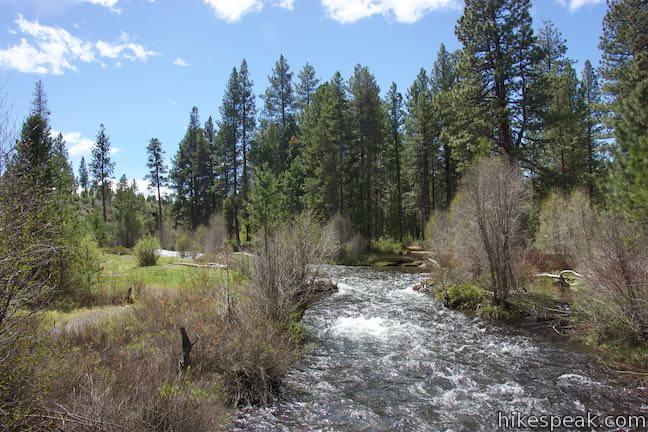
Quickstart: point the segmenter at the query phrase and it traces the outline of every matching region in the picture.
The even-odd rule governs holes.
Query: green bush
[[[390,254],[396,254],[403,251],[402,244],[398,241],[389,237],[383,236],[376,240],[372,241],[371,246],[372,249],[378,252]]]
[[[200,246],[192,237],[189,233],[183,232],[178,235],[175,244],[175,249],[179,254],[181,258],[185,258],[189,257],[194,258],[197,256],[200,251]]]
[[[481,287],[468,283],[463,284],[454,284],[450,286],[445,290],[441,290],[436,293],[436,297],[443,302],[450,308],[461,310],[477,310],[486,299],[486,293]]]
[[[136,255],[138,259],[139,265],[143,267],[150,266],[154,266],[159,258],[159,254],[160,244],[157,238],[147,235],[138,241],[134,249]]]
[[[479,306],[476,311],[478,316],[482,318],[494,320],[503,320],[511,318],[511,312],[502,305],[497,305],[485,304]]]
[[[86,235],[81,238],[75,251],[74,273],[75,277],[76,287],[84,292],[90,292],[95,285],[100,271],[101,252],[97,244],[92,235]]]

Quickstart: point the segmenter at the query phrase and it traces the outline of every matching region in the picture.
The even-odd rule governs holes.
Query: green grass
[[[136,256],[130,255],[113,255],[107,254],[103,256],[102,269],[97,286],[95,289],[97,296],[104,296],[115,299],[125,299],[129,288],[170,289],[186,289],[192,287],[197,277],[206,272],[219,272],[222,270],[207,269],[178,265],[182,263],[191,263],[192,259],[184,259],[169,257],[161,257],[158,261],[157,265],[148,267],[140,267]]]
[[[177,265],[178,263],[189,262],[192,260],[167,257],[160,258],[157,265],[148,267],[139,267],[137,257],[130,255],[106,255],[102,264],[102,271],[100,277],[100,285],[106,285],[108,284],[127,288],[138,283],[150,288],[188,288],[193,276],[199,269],[192,267]]]

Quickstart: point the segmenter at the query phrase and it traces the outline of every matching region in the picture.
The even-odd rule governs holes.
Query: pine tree
[[[224,165],[224,156],[220,138],[214,122],[211,115],[203,126],[205,140],[206,140],[209,153],[207,164],[208,164],[211,202],[211,213],[214,213],[221,209],[222,203],[224,196],[221,182]]]
[[[451,100],[451,93],[457,82],[458,78],[456,69],[459,56],[455,53],[448,52],[443,44],[441,44],[435,61],[431,78],[431,88],[433,95],[433,107],[437,119],[439,139],[441,142],[443,164],[445,200],[445,206],[449,207],[457,187],[457,177],[456,156],[454,155],[450,136],[448,132],[449,125],[453,120],[452,112],[447,105]]]
[[[578,90],[578,80],[575,72],[570,63],[566,62],[561,68],[553,67],[548,80],[548,102],[545,125],[542,134],[542,138],[546,143],[544,147],[547,155],[543,165],[549,170],[549,175],[542,176],[544,182],[560,188],[566,192],[579,185],[586,176],[586,166],[587,157],[585,153],[581,114],[581,108]]]
[[[323,222],[327,220],[342,209],[339,206],[341,201],[338,195],[340,189],[338,184],[343,178],[342,168],[338,163],[338,147],[342,144],[338,133],[336,133],[340,124],[337,115],[337,105],[338,100],[335,87],[330,83],[325,83],[316,90],[311,103],[304,113],[301,138],[304,146],[304,152],[303,165],[305,177],[304,193],[306,207]]]
[[[38,177],[40,182],[48,187],[52,187],[52,176],[50,159],[51,155],[52,143],[49,126],[46,119],[37,114],[31,114],[23,123],[19,140],[16,144],[11,163],[15,169],[32,173]]]
[[[162,204],[161,189],[168,183],[167,172],[168,174],[168,169],[164,161],[164,151],[161,142],[156,138],[152,138],[147,147],[147,168],[150,170],[146,177],[149,182],[149,189],[153,189],[156,190],[158,209],[158,216],[157,220],[158,224],[158,230],[161,241],[164,241],[165,236],[163,218],[163,208]]]
[[[53,176],[51,159],[52,155],[53,141],[50,135],[49,114],[47,103],[47,99],[42,81],[38,81],[35,85],[32,102],[31,113],[23,123],[20,136],[9,164],[13,166],[14,171],[28,173],[33,176],[33,181],[42,182],[45,188],[53,188]]]
[[[194,220],[192,222],[192,229],[196,229],[199,225],[207,225],[211,216],[212,202],[211,176],[210,161],[211,156],[207,142],[201,128],[196,138],[196,146],[191,158],[193,185]]]
[[[245,60],[243,60],[239,70],[239,77],[238,81],[240,88],[239,123],[241,128],[240,137],[241,138],[240,145],[242,157],[242,183],[241,198],[244,204],[247,202],[248,194],[250,186],[249,171],[249,140],[255,130],[256,124],[256,113],[255,96],[253,92],[253,83],[249,76],[248,66]],[[246,224],[246,241],[250,241],[250,226]],[[242,216],[247,219],[246,214]]]
[[[264,93],[265,113],[266,118],[280,124],[282,129],[286,129],[289,123],[290,118],[294,111],[295,98],[292,80],[293,74],[284,56],[282,54],[273,68],[272,73],[268,78],[270,85]]]
[[[138,196],[136,183],[133,181],[130,185],[127,178],[124,174],[118,181],[113,203],[114,207],[113,221],[116,235],[115,241],[120,245],[129,248],[133,247],[143,233],[143,208],[144,201]]]
[[[545,20],[538,33],[537,42],[541,57],[539,64],[544,74],[549,74],[553,71],[560,73],[567,64],[571,62],[566,56],[567,51],[566,42],[562,35],[553,22]]]
[[[79,166],[78,175],[79,186],[81,187],[83,193],[87,196],[89,185],[89,175],[87,166],[84,157],[82,156]]]
[[[587,168],[586,183],[590,200],[593,201],[597,195],[596,186],[596,179],[601,175],[602,155],[602,143],[605,136],[603,125],[603,118],[601,110],[602,100],[598,74],[588,59],[585,63],[580,82],[579,93],[581,108],[581,117],[586,150],[587,154]]]
[[[645,0],[608,0],[608,9],[603,22],[603,32],[599,46],[603,52],[601,69],[604,80],[604,92],[614,101],[620,101],[625,96],[632,92],[641,81],[648,79],[648,38],[645,33],[648,26],[648,5]]]
[[[278,189],[276,177],[272,170],[265,164],[255,169],[255,177],[247,206],[246,212],[249,216],[249,224],[256,230],[261,230],[264,247],[267,247],[270,233],[273,227],[281,220],[280,213],[280,204],[277,199],[278,193]]]
[[[206,223],[210,214],[211,200],[208,194],[210,193],[209,152],[204,134],[200,124],[198,108],[193,106],[191,113],[187,130],[180,144],[179,149],[173,161],[170,176],[176,199],[174,205],[174,211],[177,224],[181,224],[192,230],[197,228],[202,223]]]
[[[48,101],[47,96],[45,92],[43,82],[40,80],[36,82],[32,101],[31,114],[40,116],[42,118],[48,122],[50,113],[48,107]]]
[[[319,84],[320,80],[316,76],[315,68],[311,64],[306,63],[298,75],[298,82],[295,87],[295,104],[297,111],[302,115],[311,103],[313,95]]]
[[[532,20],[529,12],[530,0],[466,0],[463,15],[460,19],[455,31],[458,38],[464,46],[459,66],[462,76],[478,78],[479,90],[472,93],[473,103],[492,115],[495,134],[493,138],[499,151],[511,158],[525,159],[520,150],[529,127],[529,115],[533,108],[533,102],[531,87],[536,81],[534,64],[538,61],[540,55],[532,29]]]
[[[380,97],[380,91],[374,76],[370,73],[367,67],[356,65],[354,74],[349,83],[352,96],[351,102],[353,138],[349,151],[349,178],[356,179],[350,189],[350,216],[361,233],[367,240],[371,241],[377,231],[383,229],[379,221],[382,220],[381,209],[377,207],[380,181],[377,170],[384,144],[384,114]]]
[[[297,132],[297,124],[295,116],[295,97],[292,79],[293,75],[285,58],[281,55],[273,68],[272,73],[269,77],[269,86],[263,95],[264,103],[263,117],[261,123],[262,135],[267,141],[257,143],[266,148],[256,154],[269,154],[268,149],[274,149],[274,158],[267,160],[258,160],[257,163],[267,163],[275,170],[275,174],[279,175],[290,168],[292,162],[301,152],[299,141],[295,139]],[[270,134],[263,134],[263,129],[272,128],[276,124],[277,132]],[[276,138],[277,142],[268,142],[267,139],[272,137]]]
[[[646,162],[648,158],[648,79],[637,84],[634,90],[624,97],[621,102],[617,104],[616,137],[616,146],[613,161],[610,167],[610,176],[607,187],[607,195],[609,204],[627,216],[644,224],[648,224],[648,166]]]
[[[396,235],[401,243],[403,240],[403,196],[402,173],[403,134],[404,116],[403,97],[398,91],[396,84],[392,83],[385,101],[387,117],[386,138],[388,144],[386,148],[387,169],[390,174],[391,180],[391,190],[395,189],[394,193],[389,194],[387,200],[387,204],[391,210],[391,214],[389,218],[392,227],[391,233]]]
[[[609,167],[610,177],[606,185],[607,202],[631,218],[644,223],[648,222],[648,187],[646,165],[648,154],[648,48],[646,32],[648,25],[648,3],[642,0],[609,0],[600,46],[603,51],[602,73],[605,80],[604,89],[610,103],[608,108],[613,114],[610,118],[610,126],[614,127],[615,141],[612,160]]]
[[[76,192],[76,187],[74,175],[72,167],[70,164],[67,150],[65,146],[65,142],[61,133],[59,133],[52,141],[51,164],[53,183],[54,188],[59,192],[62,198],[69,202]]]
[[[115,166],[110,157],[111,152],[109,138],[105,132],[104,124],[101,124],[99,130],[95,144],[92,150],[92,160],[90,166],[94,184],[100,189],[102,204],[102,215],[105,223],[107,220],[107,207],[110,190],[110,185]]]
[[[223,194],[228,211],[228,225],[230,236],[236,238],[236,244],[240,246],[240,240],[238,210],[239,179],[240,149],[238,145],[240,134],[240,104],[241,96],[239,78],[239,74],[236,68],[233,68],[228,81],[220,109],[221,115],[221,121],[219,125],[219,136],[223,152]]]
[[[429,78],[425,70],[421,69],[416,79],[410,88],[407,98],[407,113],[406,126],[409,191],[410,196],[408,210],[410,217],[415,217],[416,235],[422,234],[425,225],[433,209],[437,207],[436,178],[436,169],[438,150],[437,130],[435,125],[431,91]]]

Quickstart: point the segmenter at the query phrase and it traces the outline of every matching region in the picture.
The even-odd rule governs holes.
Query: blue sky
[[[307,62],[313,64],[321,80],[328,80],[338,69],[347,79],[357,63],[369,66],[384,91],[394,80],[404,94],[421,67],[431,69],[439,44],[443,42],[450,49],[460,48],[453,31],[461,12],[461,0],[0,0],[0,78],[19,123],[27,112],[35,80],[42,79],[48,94],[52,129],[64,133],[75,169],[82,155],[89,159],[89,151],[100,123],[104,124],[115,149],[116,177],[126,174],[129,178],[142,179],[145,174],[145,147],[152,136],[162,141],[169,160],[175,154],[188,122],[191,106],[198,106],[203,123],[211,114],[216,120],[225,84],[232,68],[247,59],[257,95],[264,91],[271,68],[280,54],[284,54],[295,74]],[[597,47],[605,5],[603,0],[534,0],[532,12],[535,26],[540,26],[543,19],[553,21],[566,38],[570,57],[576,60],[578,70],[587,58],[598,63],[600,53]]]

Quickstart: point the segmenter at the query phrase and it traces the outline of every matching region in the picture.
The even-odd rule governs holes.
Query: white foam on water
[[[493,386],[493,390],[496,394],[505,395],[511,395],[520,396],[524,394],[524,390],[521,385],[513,381],[507,381],[507,382]]]
[[[460,403],[458,399],[458,394],[463,391],[454,388],[439,396],[433,398],[433,403],[440,405],[444,407],[453,407]]]
[[[379,337],[386,335],[387,329],[384,318],[374,317],[367,318],[363,316],[358,317],[342,317],[337,319],[335,323],[331,328],[334,333],[345,336],[354,335],[367,335]]]
[[[324,391],[328,391],[332,392],[336,390],[329,382],[325,381],[319,381],[315,387],[316,389]]]
[[[521,342],[523,343],[518,343],[506,341],[495,341],[491,340],[486,346],[488,352],[493,356],[497,356],[501,354],[509,355],[514,356],[519,356],[526,353],[533,352],[537,351],[537,348],[526,341]]]
[[[558,384],[571,385],[598,385],[599,383],[585,376],[571,373],[572,374],[564,374],[558,377]]]

